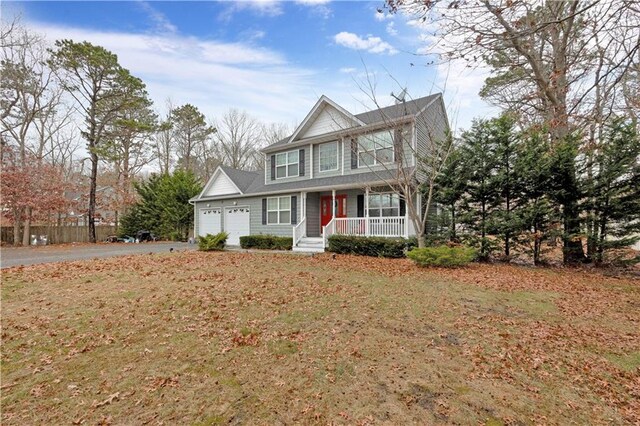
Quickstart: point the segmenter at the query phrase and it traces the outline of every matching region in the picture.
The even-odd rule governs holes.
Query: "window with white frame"
[[[398,194],[394,193],[380,193],[376,194],[369,194],[368,207],[369,217],[395,217],[400,216],[400,198]]]
[[[338,170],[338,141],[324,143],[319,145],[319,168],[320,172]]]
[[[365,167],[380,164],[392,163],[395,159],[394,150],[394,131],[385,130],[383,131],[361,136],[358,139],[358,167]]]
[[[283,153],[279,153],[275,155],[276,167],[276,178],[295,177],[299,175],[299,157],[300,155],[298,150]]]
[[[290,195],[285,197],[279,197],[267,198],[267,224],[291,224],[291,199]]]

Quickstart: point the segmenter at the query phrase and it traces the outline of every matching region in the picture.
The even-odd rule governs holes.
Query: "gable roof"
[[[443,95],[439,93],[434,94],[401,103],[353,115],[345,110],[323,95],[302,123],[298,127],[292,135],[270,145],[264,148],[264,150],[270,150],[277,147],[284,146],[293,141],[303,128],[304,122],[309,120],[313,112],[317,112],[321,106],[323,99],[331,103],[329,104],[334,106],[345,112],[354,118],[361,125],[369,125],[383,122],[386,120],[392,120],[407,116],[416,115],[422,111],[434,101]]]
[[[200,194],[193,199],[200,199],[206,197],[216,196],[214,195],[207,195],[210,189],[221,175],[227,178],[225,185],[231,185],[235,190],[236,195],[239,194],[243,194],[246,190],[253,182],[257,178],[261,176],[262,172],[250,172],[236,169],[223,165],[219,165],[203,188]],[[233,193],[225,194],[219,194],[222,195],[230,195]]]
[[[244,193],[257,177],[262,177],[264,171],[247,171],[235,169],[224,165],[219,166],[235,184],[240,191]]]
[[[323,94],[311,110],[289,138],[286,138],[288,143],[293,141],[313,124],[315,118],[323,111],[326,106],[329,106],[338,111],[346,119],[356,125],[361,125],[365,124],[352,114]]]

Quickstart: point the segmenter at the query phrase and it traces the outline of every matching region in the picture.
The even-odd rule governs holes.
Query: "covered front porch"
[[[366,188],[337,189],[319,192],[301,192],[302,207],[301,221],[293,228],[293,241],[294,249],[299,246],[309,245],[324,249],[330,236],[335,234],[361,236],[392,237],[408,237],[414,234],[412,226],[408,217],[405,201],[388,188]]]

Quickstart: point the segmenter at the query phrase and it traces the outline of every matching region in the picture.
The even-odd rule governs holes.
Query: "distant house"
[[[419,185],[420,171],[417,158],[426,152],[427,144],[444,137],[448,127],[442,95],[437,94],[354,115],[325,96],[321,97],[292,135],[263,149],[265,169],[259,172],[248,172],[221,166],[217,168],[199,195],[193,198],[196,236],[224,232],[229,233],[228,245],[238,245],[240,236],[258,234],[270,234],[294,237],[294,250],[322,251],[330,234],[343,234],[394,237],[416,235],[408,216],[404,200],[388,186],[397,183],[399,169],[414,177],[412,184]]]

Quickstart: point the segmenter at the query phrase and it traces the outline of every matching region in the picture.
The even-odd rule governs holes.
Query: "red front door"
[[[331,220],[332,216],[332,209],[331,205],[332,201],[332,196],[322,196],[320,201],[321,219],[321,232],[323,226],[327,225],[327,223]],[[345,195],[336,195],[336,212],[335,216],[339,218],[342,217],[342,218],[347,217],[347,202],[346,204],[347,196]]]

